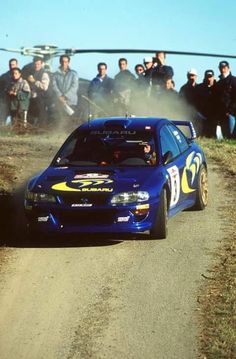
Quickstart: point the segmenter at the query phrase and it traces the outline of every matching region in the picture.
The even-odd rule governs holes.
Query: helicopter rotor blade
[[[38,56],[44,58],[51,58],[59,56],[63,54],[66,54],[70,56],[77,54],[95,53],[112,54],[126,53],[129,54],[154,54],[158,52],[164,52],[165,54],[174,55],[196,56],[205,57],[228,58],[232,58],[232,59],[236,58],[236,55],[207,53],[200,52],[178,51],[165,50],[145,49],[83,49],[67,48],[61,49],[54,45],[53,46],[49,45],[39,45],[41,46],[36,46],[32,48],[22,47],[20,49],[16,49],[0,48],[0,51],[5,51],[10,52],[21,53],[22,55],[33,56]]]
[[[0,51],[13,52],[22,53],[22,49],[12,49],[4,48],[0,48]]]
[[[28,48],[23,47],[19,49],[12,49],[4,48],[0,48],[0,51],[12,52],[19,53],[22,55],[29,56],[39,56],[43,58],[44,56],[45,55],[39,52],[41,51],[36,51],[40,49]]]
[[[20,49],[0,48],[0,51],[12,52],[19,53],[22,55],[27,56],[36,56],[47,60],[57,56],[60,56],[61,54],[66,52],[66,49],[57,49],[56,47],[52,48],[51,49],[49,45],[47,48],[38,47],[34,46],[36,47],[21,47]]]
[[[165,54],[174,55],[178,55],[197,56],[208,57],[229,58],[236,58],[236,55],[219,54],[207,53],[196,52],[180,51],[161,50],[157,50],[149,49],[151,50],[139,49],[70,49],[73,54],[82,53],[80,54],[87,53],[103,53],[107,54],[126,53],[134,54],[139,53],[148,54],[160,52],[164,52]]]

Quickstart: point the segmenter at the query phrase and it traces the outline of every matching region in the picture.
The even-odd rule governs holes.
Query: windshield
[[[107,133],[110,131],[93,131],[95,130],[85,133],[78,133],[67,142],[64,145],[52,165],[61,166],[69,165],[74,166],[138,166],[155,165],[157,155],[155,141],[153,137],[153,134],[145,132],[129,131],[111,131],[113,133]]]

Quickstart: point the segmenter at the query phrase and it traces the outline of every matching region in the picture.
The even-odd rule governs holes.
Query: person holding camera
[[[168,79],[172,79],[174,75],[174,72],[172,67],[165,64],[166,56],[164,52],[161,51],[156,53],[156,57],[153,60],[152,82],[153,87],[154,86],[159,86],[162,88],[166,87],[165,86],[165,80]]]

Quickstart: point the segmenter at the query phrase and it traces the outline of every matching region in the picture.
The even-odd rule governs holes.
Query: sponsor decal
[[[91,131],[91,134],[94,135],[125,135],[123,134],[128,135],[135,135],[136,133],[136,131],[126,130],[101,130],[103,131],[99,130],[95,130]]]
[[[181,182],[181,186],[183,193],[190,193],[196,191],[196,190],[197,189],[192,187],[195,179],[196,179],[196,174],[198,173],[200,166],[202,162],[202,157],[201,153],[199,153],[191,152],[187,158],[186,160],[186,164],[184,168]]]
[[[114,188],[106,187],[106,185],[113,183],[113,180],[106,178],[102,179],[98,178],[94,178],[86,179],[82,178],[84,179],[79,179],[73,180],[69,182],[61,182],[50,187],[54,190],[59,191],[67,191],[74,192],[72,191],[83,192],[112,192]]]
[[[49,216],[40,216],[42,217],[38,217],[37,221],[38,219],[38,222],[47,222],[49,218]]]
[[[70,205],[72,206],[70,207],[92,207],[92,204],[88,203],[75,203]]]
[[[117,222],[128,222],[130,218],[130,216],[125,216],[123,217],[119,217],[117,218]]]
[[[75,175],[74,179],[102,179],[110,177],[106,174],[98,173],[86,173],[84,174],[79,174]]]
[[[167,170],[169,174],[170,178],[171,200],[170,198],[170,207],[172,207],[177,204],[178,201],[180,196],[180,179],[179,170],[177,166],[173,166],[168,169]]]
[[[173,131],[173,133],[179,143],[181,143],[181,141],[182,143],[181,138],[178,131],[174,130],[176,131]]]

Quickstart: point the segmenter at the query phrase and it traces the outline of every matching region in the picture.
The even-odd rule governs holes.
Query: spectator
[[[147,83],[145,77],[145,72],[144,74],[145,69],[143,65],[141,64],[137,64],[134,69],[135,71],[136,77],[137,75],[135,82],[135,92],[133,97],[135,98],[137,94],[141,95],[141,94],[143,95],[145,90],[147,86]]]
[[[152,86],[152,80],[153,62],[153,58],[148,56],[149,57],[145,57],[143,61],[145,68],[144,72],[143,73],[144,80],[143,84],[143,88],[145,91],[145,93],[146,97],[151,98]]]
[[[140,76],[144,76],[142,75],[144,71],[144,66],[141,64],[136,64],[134,70],[135,68],[135,73],[136,73],[138,80]]]
[[[29,63],[28,63],[22,67],[22,78],[27,80],[27,78],[31,75],[34,70],[34,65],[33,61]]]
[[[181,98],[185,100],[188,104],[194,107],[195,107],[196,103],[196,88],[197,82],[196,84],[197,76],[197,72],[196,70],[192,68],[187,73],[187,83],[183,85],[180,89],[179,94]]]
[[[165,98],[171,101],[175,101],[179,102],[179,95],[175,88],[175,83],[173,79],[171,78],[165,78],[164,83],[164,89],[162,93]]]
[[[110,106],[111,104],[114,87],[114,80],[110,78],[107,74],[107,64],[103,62],[99,62],[97,66],[98,72],[97,76],[90,82],[88,90],[88,95],[90,100],[94,103],[93,108],[93,114],[95,111],[96,115],[108,114],[106,113],[112,110]]]
[[[18,63],[17,59],[13,58],[9,60],[9,70],[0,77],[0,125],[4,125],[6,122],[7,117],[10,115],[10,108],[9,97],[7,93],[7,89],[12,81],[11,70],[18,67]]]
[[[73,70],[69,67],[70,61],[70,57],[67,55],[60,55],[60,66],[58,70],[54,73],[53,78],[52,85],[57,101],[57,112],[61,120],[66,114],[70,116],[73,114],[76,109],[77,104],[78,100],[78,91],[79,81],[77,72]]]
[[[120,58],[118,63],[120,71],[115,77],[114,80],[114,95],[115,99],[114,100],[116,104],[116,113],[119,114],[123,115],[127,112],[129,111],[129,106],[131,97],[131,93],[134,89],[135,83],[135,77],[128,69],[128,64],[127,59],[123,58]]]
[[[19,120],[23,121],[25,126],[27,123],[27,112],[29,107],[30,93],[30,87],[27,81],[22,78],[21,71],[20,69],[16,67],[11,70],[12,81],[11,82],[8,87],[7,92],[9,97],[10,107],[10,112],[12,120],[12,123],[18,122],[18,120]]]
[[[196,104],[197,110],[205,119],[203,122],[203,135],[210,137],[214,137],[216,133],[216,123],[215,118],[216,112],[215,107],[216,107],[214,90],[215,92],[216,82],[213,70],[210,69],[205,71],[203,82],[196,86]]]
[[[164,81],[164,87],[162,90],[158,99],[158,108],[162,116],[169,118],[177,118],[182,117],[181,114],[181,109],[182,105],[180,101],[178,92],[175,89],[175,85],[174,80],[170,78],[170,79],[166,78]]]
[[[35,57],[33,61],[34,67],[32,73],[28,76],[28,80],[31,90],[31,95],[29,111],[29,116],[33,121],[34,123],[38,121],[40,125],[47,122],[47,108],[49,107],[50,103],[49,104],[50,98],[49,89],[50,79],[49,75],[44,69],[43,65],[43,61],[40,57]]]
[[[162,90],[164,87],[166,78],[167,79],[171,79],[174,75],[173,67],[165,65],[165,62],[166,56],[164,52],[158,52],[156,53],[156,57],[154,60],[152,75],[152,85],[155,86],[160,87]]]
[[[132,93],[131,101],[130,112],[131,113],[138,115],[138,114],[143,115],[144,111],[145,111],[144,108],[146,105],[147,90],[149,87],[147,80],[144,75],[145,67],[141,64],[137,64],[134,69],[136,74],[136,78],[134,84],[134,90]]]
[[[152,79],[153,63],[153,58],[151,57],[145,57],[143,61],[144,62],[145,70],[143,73],[143,75],[145,78],[147,86],[152,86]]]
[[[197,94],[196,90],[197,84],[196,79],[197,81],[197,71],[194,69],[190,69],[187,73],[187,83],[183,85],[180,89],[179,94],[180,99],[184,101],[186,106],[185,105],[185,110],[187,114],[191,119],[195,127],[196,132],[198,136],[203,134],[203,130],[205,118],[201,113],[197,111]]]
[[[227,138],[236,138],[236,125],[235,121],[236,109],[236,78],[231,73],[229,63],[226,61],[222,61],[219,63],[219,67],[220,73],[219,80],[216,84],[216,92],[217,118],[218,123],[221,127],[223,136]]]
[[[136,91],[139,90],[144,87],[145,81],[146,83],[145,77],[144,70],[145,72],[144,66],[141,64],[137,64],[135,67],[135,72],[137,77],[135,81],[135,85]]]
[[[176,90],[175,89],[175,83],[173,79],[171,78],[165,78],[164,83],[164,87],[166,91],[170,91],[172,93],[178,94]]]

